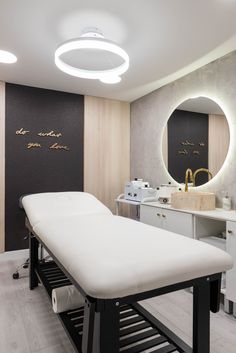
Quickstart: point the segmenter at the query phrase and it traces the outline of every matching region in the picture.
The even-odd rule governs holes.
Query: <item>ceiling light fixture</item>
[[[102,33],[97,29],[92,28],[85,30],[83,34],[77,39],[71,40],[60,45],[55,52],[55,63],[58,68],[62,71],[72,76],[87,79],[97,79],[104,83],[112,84],[117,83],[121,81],[120,75],[121,75],[127,71],[129,67],[129,57],[127,53],[120,47],[116,44],[111,41],[105,39]],[[74,50],[81,50],[84,49],[93,49],[101,51],[109,52],[115,54],[123,59],[123,63],[120,65],[111,69],[99,70],[93,70],[81,69],[70,65],[63,61],[61,57],[63,54],[68,53]]]
[[[17,57],[15,55],[10,52],[4,50],[0,50],[0,63],[9,64],[15,63],[17,61]]]

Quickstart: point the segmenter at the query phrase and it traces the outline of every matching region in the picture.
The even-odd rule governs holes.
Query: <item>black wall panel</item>
[[[208,168],[208,115],[206,114],[192,112],[180,110],[175,110],[168,121],[168,170],[171,176],[177,181],[184,184],[185,178],[185,173],[187,168],[190,168],[194,171],[200,168]],[[200,185],[206,183],[208,180],[208,175],[205,173],[199,173],[196,181],[196,185]]]
[[[6,84],[6,174],[5,178],[6,188],[5,204],[6,250],[14,250],[28,247],[28,241],[23,239],[26,233],[24,225],[24,215],[18,206],[19,197],[23,194],[42,192],[83,190],[83,139],[84,117],[84,96],[11,84]],[[28,143],[38,143],[41,147],[29,147]],[[59,137],[51,136],[39,136],[43,134],[59,135]],[[49,148],[53,146],[62,146],[66,148]],[[24,134],[20,134],[23,130],[30,131]]]

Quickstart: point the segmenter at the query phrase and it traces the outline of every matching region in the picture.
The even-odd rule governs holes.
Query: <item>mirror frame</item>
[[[223,112],[229,127],[229,145],[226,157],[221,167],[215,176],[207,182],[201,185],[193,187],[196,189],[204,187],[209,185],[216,181],[217,177],[218,177],[223,173],[230,158],[232,151],[232,131],[231,120],[229,117],[230,114],[226,114],[225,112],[227,109],[226,110],[223,103],[221,102],[216,98],[210,95],[203,93],[202,94],[192,95],[186,96],[185,98],[181,98],[178,103],[173,109],[171,109],[169,114],[162,129],[161,136],[160,148],[161,152],[161,158],[164,169],[171,182],[175,185],[180,186],[182,186],[182,184],[178,182],[172,177],[167,168],[163,157],[163,140],[165,129],[169,119],[176,109],[187,100],[201,98],[207,98],[211,100],[217,104]]]

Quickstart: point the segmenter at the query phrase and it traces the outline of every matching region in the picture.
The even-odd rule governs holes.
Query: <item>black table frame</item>
[[[215,313],[219,311],[220,297],[221,273],[211,275],[192,279],[191,280],[144,292],[120,298],[110,299],[104,299],[94,298],[88,295],[54,255],[34,232],[27,218],[26,219],[26,226],[29,230],[30,264],[30,270],[29,285],[31,290],[37,287],[40,281],[45,285],[44,281],[41,275],[41,266],[46,266],[39,261],[38,252],[40,242],[53,259],[56,265],[64,274],[70,283],[74,285],[85,298],[85,303],[83,317],[83,332],[79,340],[75,336],[74,332],[66,322],[66,312],[59,315],[75,349],[80,353],[119,353],[120,345],[120,312],[126,308],[130,308],[147,320],[148,323],[167,339],[170,345],[168,349],[164,347],[154,352],[160,353],[171,352],[176,350],[182,353],[210,353],[210,311]],[[140,305],[136,302],[186,288],[193,287],[193,329],[192,348],[191,348]],[[134,348],[129,348],[123,352],[132,353],[140,352]],[[46,288],[50,296],[51,290],[52,289]],[[144,346],[143,350],[149,348]],[[125,312],[121,315],[125,316]]]

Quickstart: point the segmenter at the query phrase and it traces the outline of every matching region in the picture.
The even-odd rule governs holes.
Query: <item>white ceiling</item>
[[[0,80],[39,87],[123,100],[132,101],[163,85],[176,79],[213,60],[231,51],[236,49],[236,0],[230,0],[99,0],[63,0],[0,0],[0,48],[11,51],[18,56],[18,63],[11,65],[0,64]],[[80,36],[82,28],[95,26],[102,30],[106,38],[114,41],[126,50],[130,57],[130,69],[122,77],[122,82],[115,85],[107,85],[95,80],[87,80],[70,77],[58,70],[54,63],[54,51],[61,42]]]

